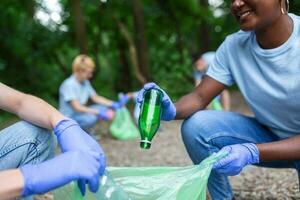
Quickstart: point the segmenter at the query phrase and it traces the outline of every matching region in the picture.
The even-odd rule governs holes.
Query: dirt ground
[[[141,150],[139,146],[139,140],[131,141],[119,141],[112,138],[106,131],[108,125],[107,124],[104,132],[102,128],[102,135],[100,143],[106,153],[108,161],[108,166],[180,166],[191,165],[192,163],[187,154],[181,139],[180,129],[181,121],[172,121],[174,122],[162,123],[162,127],[154,139],[150,150]],[[280,200],[291,199],[300,199],[300,194],[298,191],[298,183],[296,171],[291,169],[269,169],[250,166],[246,168],[242,174],[238,176],[230,178],[237,199],[254,200],[267,200],[276,199]],[[232,105],[233,111],[248,115],[252,115],[250,111],[239,93],[236,92],[232,94]],[[43,195],[43,198],[40,197],[36,199],[45,199]],[[51,196],[46,199],[51,199]]]

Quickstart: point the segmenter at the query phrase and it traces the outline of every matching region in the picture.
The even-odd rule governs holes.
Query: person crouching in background
[[[72,119],[76,121],[83,129],[89,133],[99,120],[110,121],[114,118],[114,110],[115,110],[123,106],[118,102],[116,102],[99,95],[97,93],[92,86],[89,80],[92,78],[95,66],[93,60],[89,56],[81,54],[77,56],[74,60],[72,66],[73,74],[65,80],[64,80],[59,89],[59,109],[63,114]],[[88,106],[87,104],[89,100],[95,104]]]

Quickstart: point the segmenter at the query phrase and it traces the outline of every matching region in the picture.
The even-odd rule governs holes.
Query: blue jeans
[[[18,168],[23,165],[28,164],[35,164],[40,163],[54,156],[55,146],[55,140],[53,134],[49,131],[45,129],[37,127],[27,122],[22,121],[0,131],[0,170],[4,170],[9,169]],[[29,197],[25,199],[32,199],[32,197]]]
[[[70,116],[70,118],[71,118],[77,122],[80,126],[83,129],[88,132],[89,132],[89,130],[95,126],[99,119],[98,118],[95,114],[87,113],[75,113]],[[108,108],[102,105],[98,104],[95,104],[88,107],[99,110],[99,112],[102,111],[102,112],[108,109]]]
[[[214,152],[218,152],[224,146],[242,143],[266,143],[281,140],[278,137],[265,127],[258,122],[255,118],[244,116],[236,113],[210,110],[203,110],[205,111],[200,111],[188,118],[183,122],[181,131],[183,140],[188,153],[194,164],[199,164],[204,159]],[[213,200],[231,200],[233,197],[233,192],[227,177],[216,172],[217,171],[212,170],[208,183],[208,189]],[[277,161],[275,162],[267,162],[258,164],[258,166],[278,168],[295,168],[298,172],[298,177],[299,179],[300,161]]]

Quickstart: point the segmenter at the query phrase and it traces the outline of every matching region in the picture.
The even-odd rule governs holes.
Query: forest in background
[[[238,26],[234,18],[230,13],[229,0],[129,0],[61,0],[56,3],[57,12],[50,11],[47,0],[29,0],[25,1],[11,0],[2,0],[0,6],[0,81],[19,90],[36,95],[57,106],[58,89],[63,80],[71,74],[71,64],[74,57],[80,53],[88,54],[93,58],[96,64],[96,72],[92,81],[99,94],[111,98],[116,98],[118,92],[125,92],[138,90],[146,82],[153,81],[157,83],[169,93],[172,98],[176,99],[193,88],[192,67],[192,59],[194,55],[199,55],[204,52],[217,49],[228,34],[238,31]],[[300,15],[300,1],[291,0],[290,12]]]

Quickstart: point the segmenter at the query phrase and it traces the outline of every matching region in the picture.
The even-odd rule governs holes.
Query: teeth
[[[236,15],[239,17],[243,17],[248,15],[249,13],[250,15],[250,11],[245,11],[247,12],[239,13]]]
[[[248,11],[246,12],[241,15],[242,17],[247,15],[251,12]]]

